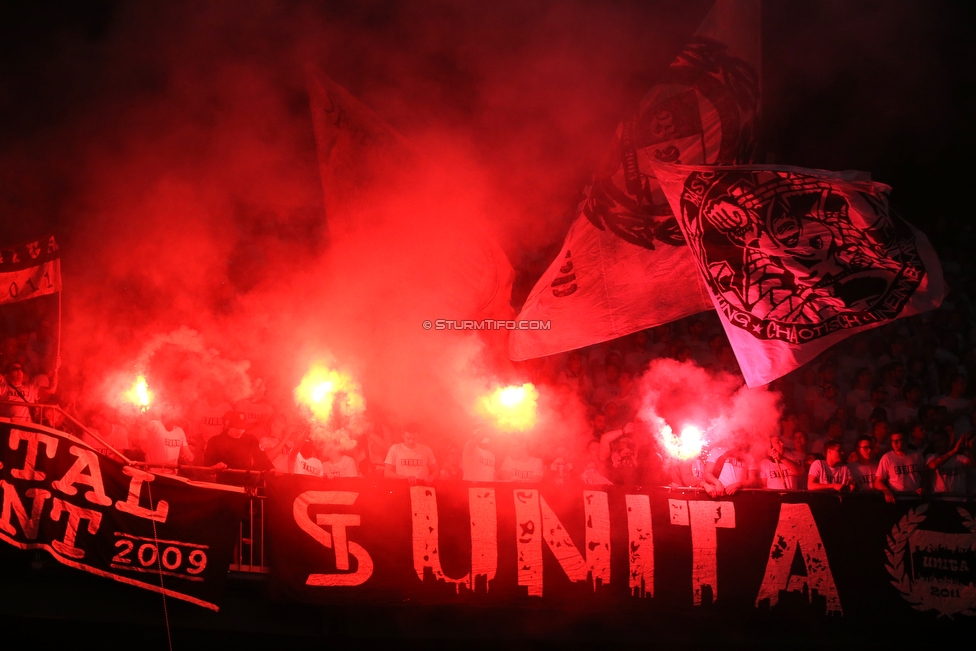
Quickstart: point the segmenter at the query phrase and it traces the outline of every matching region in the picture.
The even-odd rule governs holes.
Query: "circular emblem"
[[[681,203],[682,218],[705,278],[730,323],[761,339],[775,339],[801,344],[842,329],[860,327],[896,317],[906,305],[924,277],[925,267],[917,252],[914,235],[905,223],[888,215],[886,195],[876,186],[850,186],[791,171],[720,170],[692,172],[685,182]]]
[[[892,584],[912,607],[921,611],[935,610],[942,615],[976,615],[976,590],[972,578],[976,568],[972,566],[976,560],[976,521],[966,509],[958,506],[957,510],[969,534],[950,534],[919,529],[926,518],[927,503],[908,511],[893,528],[888,540],[886,568],[892,578]]]

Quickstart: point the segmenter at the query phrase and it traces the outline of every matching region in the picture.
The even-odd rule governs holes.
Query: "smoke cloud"
[[[197,333],[197,343],[169,341],[152,356],[155,390],[183,403],[216,385],[237,396],[257,377],[267,378],[273,401],[291,406],[291,392],[314,361],[332,356],[361,382],[371,410],[396,423],[420,419],[450,437],[469,430],[477,397],[497,385],[526,381],[504,358],[503,334],[424,331],[423,319],[451,318],[454,277],[444,272],[470,257],[467,236],[476,229],[497,240],[518,272],[512,299],[517,307],[562,242],[580,187],[603,158],[614,128],[669,62],[710,6],[707,0],[684,3],[550,1],[493,3],[386,1],[316,3],[267,0],[255,2],[96,3],[55,18],[25,2],[4,26],[3,82],[0,88],[0,215],[6,240],[23,240],[54,229],[64,252],[64,363],[83,372],[89,403],[104,399],[103,379],[135,372],[144,349],[184,327]],[[907,3],[825,3],[767,7],[767,62],[789,52],[788,65],[767,66],[765,102],[769,140],[791,163],[872,169],[890,159],[913,161],[889,181],[911,178],[919,165],[940,174],[947,142],[966,151],[969,136],[943,125],[968,111],[966,102],[930,101],[948,85],[946,61],[963,61],[954,49],[924,57],[912,55],[955,33],[934,23],[944,9],[906,11]],[[426,161],[411,172],[410,192],[389,195],[374,208],[387,216],[381,228],[363,230],[340,243],[329,238],[306,87],[305,63],[311,61],[401,132]],[[213,359],[223,360],[228,384],[206,368]],[[899,88],[883,85],[896,75],[882,62],[897,60]],[[874,159],[847,159],[850,151],[878,153]],[[909,147],[897,152],[875,146],[880,140]],[[562,403],[542,392],[539,409]],[[850,42],[866,55],[852,66]],[[976,66],[959,64],[952,69],[969,76]],[[891,137],[911,131],[917,140]],[[934,29],[914,29],[919,19]]]
[[[690,425],[700,429],[709,447],[733,447],[737,445],[748,446],[757,458],[762,457],[768,448],[768,437],[779,432],[780,394],[765,388],[749,389],[739,377],[723,372],[712,372],[693,363],[664,358],[653,360],[640,381],[642,401],[639,418],[646,423],[654,435],[659,436],[664,425],[677,432]]]
[[[79,12],[39,41],[30,75],[14,76],[7,89],[44,110],[18,113],[18,130],[5,133],[6,219],[37,231],[55,228],[64,251],[64,362],[82,372],[87,403],[103,401],[144,371],[160,400],[185,406],[213,391],[228,399],[246,396],[255,377],[267,378],[273,402],[292,406],[291,392],[316,359],[333,359],[361,383],[372,411],[395,425],[418,419],[438,435],[458,436],[471,430],[477,397],[498,385],[525,380],[505,359],[504,333],[425,331],[422,322],[464,313],[465,264],[477,256],[478,237],[496,240],[519,271],[516,304],[548,261],[545,247],[559,244],[582,182],[598,164],[617,122],[669,61],[708,8],[706,0],[679,7],[638,3],[539,2],[480,5],[450,2],[289,3],[170,3],[151,7],[106,3],[101,12]],[[305,79],[305,62],[313,62],[402,133],[423,158],[369,208],[375,225],[336,239],[325,214]],[[553,425],[556,408],[539,421]],[[541,396],[542,412],[556,400]]]

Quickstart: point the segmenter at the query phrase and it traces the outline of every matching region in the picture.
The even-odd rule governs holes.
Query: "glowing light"
[[[505,406],[510,408],[514,407],[524,400],[525,394],[525,389],[522,387],[507,387],[501,391],[499,398],[500,402]]]
[[[145,376],[139,375],[135,383],[124,395],[127,400],[144,411],[148,409],[152,401],[154,393],[150,391]]]
[[[538,392],[532,384],[528,383],[520,386],[511,386],[499,388],[478,400],[477,409],[480,414],[492,420],[495,426],[502,431],[525,431],[532,428],[536,424],[537,418],[537,406]]]
[[[694,458],[700,455],[706,442],[703,434],[698,428],[692,425],[686,425],[681,431],[680,435],[675,435],[670,427],[666,424],[661,428],[660,435],[665,448],[669,454],[681,460],[686,460]]]
[[[322,382],[313,389],[311,396],[313,402],[320,403],[325,398],[328,393],[332,392],[333,388],[333,384],[330,382]]]
[[[365,401],[359,384],[348,374],[320,365],[313,365],[294,392],[296,403],[303,405],[309,409],[314,419],[323,422],[329,418],[336,404],[346,416],[355,416],[365,411]]]

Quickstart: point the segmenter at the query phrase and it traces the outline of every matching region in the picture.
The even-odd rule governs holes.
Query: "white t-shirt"
[[[486,450],[478,446],[471,446],[462,457],[462,477],[464,481],[472,481],[487,482],[494,481],[495,477],[495,455],[490,450]]]
[[[848,471],[855,484],[855,490],[859,491],[874,490],[874,482],[877,471],[877,464],[873,462],[863,463],[859,461],[848,463]]]
[[[923,486],[922,472],[923,462],[918,452],[908,452],[899,457],[893,450],[882,456],[878,466],[876,477],[882,480],[886,480],[891,490],[898,492],[913,492]]]
[[[933,471],[932,484],[932,490],[936,493],[952,493],[965,494],[967,485],[966,478],[968,469],[957,454],[952,457]],[[929,454],[926,459],[926,464],[939,456],[935,454]]]
[[[271,460],[273,465],[276,470],[282,473],[288,473],[291,471],[289,467],[290,459],[290,455],[283,453],[279,453],[275,458]],[[263,437],[259,439],[259,447],[261,451],[266,453],[280,443],[280,439],[273,437]]]
[[[784,451],[783,456],[788,459],[801,466],[804,466],[808,452],[800,452],[793,449],[788,449]]]
[[[167,430],[161,421],[153,420],[147,425],[147,435],[144,445],[147,464],[178,465],[181,449],[187,445],[186,435],[182,428],[174,426],[172,430]]]
[[[339,460],[334,462],[326,460],[321,463],[322,476],[330,479],[340,477],[358,477],[359,473],[355,461],[350,457],[346,455],[342,455]]]
[[[847,484],[851,482],[851,477],[847,464],[841,464],[832,468],[823,460],[816,460],[811,465],[808,472],[808,488],[814,483],[823,485],[830,484]]]
[[[508,476],[508,481],[523,482],[536,482],[542,480],[544,471],[544,464],[541,458],[531,457],[522,461],[516,461],[510,457],[506,457],[501,466],[502,476]]]
[[[769,458],[761,460],[759,467],[759,472],[766,488],[773,490],[796,490],[798,487],[798,479],[791,471],[790,467],[786,464],[782,463],[778,464]]]
[[[732,484],[747,482],[749,471],[755,469],[755,462],[753,457],[748,454],[744,454],[742,459],[731,456],[727,457],[718,479],[726,487]],[[726,453],[726,449],[718,447],[710,451],[707,459],[707,463],[715,463],[722,455]]]
[[[252,402],[248,400],[241,400],[235,404],[234,409],[245,414],[246,424],[249,426],[259,422],[267,420],[273,412],[273,408],[269,404],[261,402]]]
[[[227,402],[220,403],[216,406],[211,406],[203,399],[193,405],[188,426],[190,436],[197,437],[204,445],[211,438],[221,433],[223,426],[223,416],[234,408]]]
[[[411,450],[403,443],[394,443],[389,450],[384,464],[393,465],[397,477],[414,478],[420,480],[427,480],[430,475],[430,466],[435,465],[436,461],[432,451],[428,446],[418,443]]]
[[[300,451],[296,453],[295,460],[294,474],[315,476],[319,477],[323,477],[323,463],[318,458],[314,457],[305,458]]]
[[[130,448],[127,431],[122,427],[115,424],[111,424],[109,433],[93,430],[100,438],[104,440],[104,444],[85,431],[82,435],[82,440],[98,452],[107,456],[110,452],[105,444],[112,446],[114,449],[120,452]]]
[[[39,386],[33,383],[25,383],[15,388],[4,380],[0,379],[0,400],[14,402],[22,402],[37,403],[39,396]],[[13,422],[33,423],[30,412],[30,408],[12,405],[2,405],[0,409],[0,414],[9,417]]]

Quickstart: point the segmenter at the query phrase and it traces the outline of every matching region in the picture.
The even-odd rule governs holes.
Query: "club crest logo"
[[[705,278],[729,322],[760,339],[777,339],[798,345],[840,330],[872,324],[897,317],[920,284],[926,270],[917,250],[914,234],[905,222],[889,214],[884,186],[835,182],[790,171],[715,171],[694,171],[685,182],[681,200],[682,222]]]
[[[914,609],[922,611],[935,610],[941,615],[976,615],[976,521],[965,508],[956,508],[968,533],[946,533],[920,529],[926,518],[927,503],[908,511],[893,528],[888,540],[886,568],[892,578],[892,585]]]

